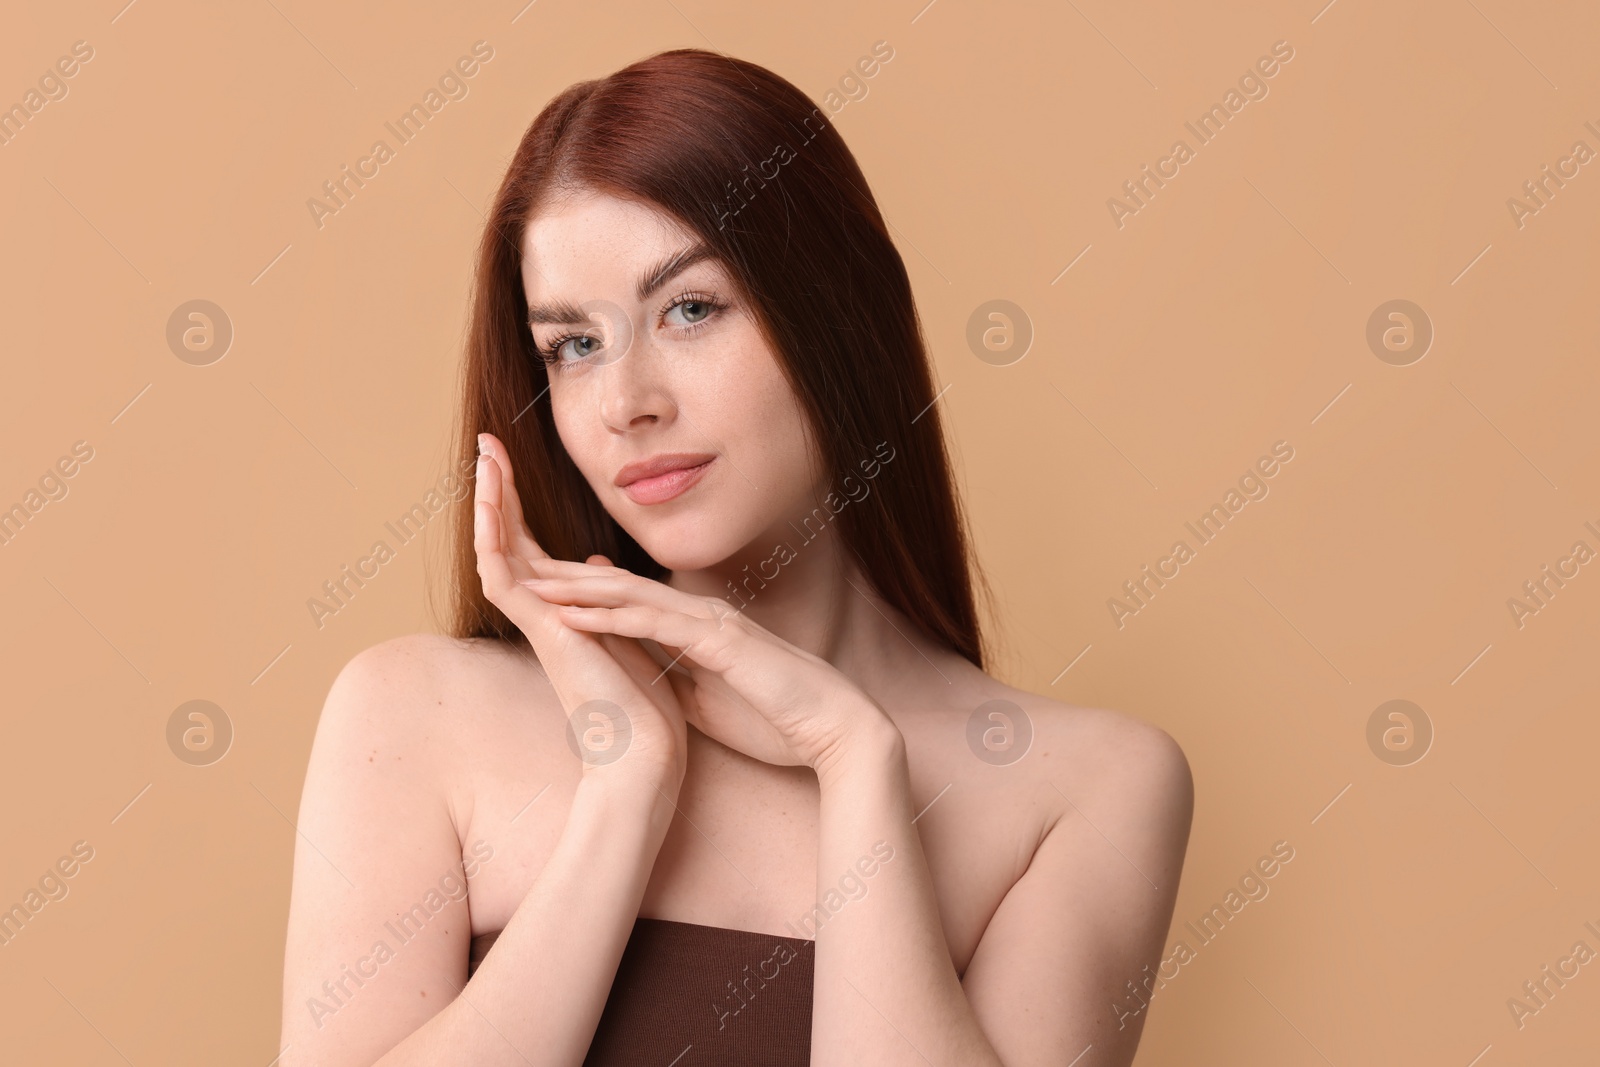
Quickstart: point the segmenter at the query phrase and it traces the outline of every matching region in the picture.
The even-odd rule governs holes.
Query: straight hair
[[[559,440],[551,409],[547,372],[535,350],[520,266],[525,229],[542,206],[570,192],[593,191],[645,203],[673,217],[711,248],[735,280],[801,404],[825,469],[839,478],[856,474],[885,441],[894,453],[869,494],[839,509],[831,524],[877,593],[936,639],[983,669],[985,652],[973,595],[978,572],[946,448],[927,351],[907,272],[857,162],[832,124],[798,88],[758,65],[708,50],[686,48],[657,53],[603,78],[575,83],[552,100],[527,128],[495,198],[480,242],[463,365],[455,460],[471,461],[479,432],[495,433],[509,451],[527,523],[537,542],[554,558],[581,560],[600,552],[624,569],[658,580],[668,573],[607,512]],[[519,629],[483,595],[473,544],[473,497],[454,504],[449,626],[452,635],[524,642]]]

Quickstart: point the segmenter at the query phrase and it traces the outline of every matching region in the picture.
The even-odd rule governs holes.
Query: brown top
[[[583,1067],[609,1067],[627,1064],[654,1064],[660,1067],[707,1067],[718,1064],[738,1064],[753,1067],[804,1067],[809,1063],[813,981],[814,943],[809,940],[659,919],[637,918]],[[469,978],[498,936],[497,931],[472,939]]]

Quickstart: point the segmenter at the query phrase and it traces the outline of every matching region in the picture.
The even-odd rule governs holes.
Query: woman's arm
[[[626,746],[584,762],[561,839],[481,966],[466,982],[470,927],[463,892],[439,895],[437,868],[455,885],[464,858],[441,751],[450,741],[434,708],[461,699],[461,671],[404,669],[366,652],[336,680],[319,727],[302,800],[285,970],[284,1063],[340,1067],[413,1064],[579,1065],[587,1052],[671,816],[685,771],[686,729],[672,684],[651,685],[660,670],[635,640],[567,629],[550,606],[518,582],[544,554],[527,529],[503,444],[483,434],[475,488],[474,548],[485,595],[528,637],[557,699],[530,693],[530,714],[559,721],[599,706]]]
[[[376,1062],[380,1066],[469,1064],[473,1067],[579,1065],[586,1056],[639,908],[648,877],[674,809],[665,794],[655,789],[617,789],[591,778],[580,784],[564,832],[552,856],[460,996]]]
[[[812,1030],[812,1064],[828,1065],[867,1062],[885,1065],[907,1063],[998,1065],[1000,1061],[978,1026],[951,963],[929,871],[914,824],[905,747],[901,733],[881,716],[861,718],[880,724],[816,768],[821,789],[817,880],[818,898]],[[863,897],[840,904],[840,882],[853,870],[868,888]]]
[[[694,682],[682,705],[692,724],[724,744],[769,763],[813,767],[821,792],[812,1061],[818,1064],[983,1064],[1010,1067],[1071,1063],[1095,1045],[1094,1067],[1130,1063],[1144,1016],[1126,1010],[1116,1017],[1113,1002],[1154,963],[1171,918],[1192,810],[1192,781],[1183,753],[1165,732],[1107,711],[1059,711],[1043,700],[1035,718],[1037,755],[1026,769],[993,767],[993,773],[1029,776],[1007,788],[1023,805],[1031,788],[1057,815],[986,927],[963,981],[956,977],[912,808],[904,737],[876,701],[828,663],[784,641],[714,598],[694,596],[614,568],[540,560],[538,590],[571,626],[602,634],[649,638],[683,659]],[[1066,773],[1063,752],[1077,753]]]
[[[1113,1003],[1147,963],[1156,966],[1170,920],[1190,822],[1192,786],[1182,751],[1164,732],[1124,719],[1104,731],[1101,780],[1043,785],[1103,799],[1086,813],[1059,794],[1065,812],[1046,833],[1027,868],[991,919],[962,981],[957,978],[944,936],[927,864],[914,825],[904,747],[898,731],[870,731],[818,768],[821,793],[818,894],[838,893],[839,879],[881,840],[893,859],[875,866],[864,896],[848,902],[826,920],[816,935],[813,1064],[996,1065],[1026,1067],[1075,1063],[1092,1047],[1095,1053],[1081,1062],[1099,1067],[1131,1064],[1144,1016],[1117,1018]]]
[[[429,759],[440,725],[427,719],[451,685],[412,639],[379,646],[356,657],[330,690],[312,753],[301,805],[285,967],[281,1067],[367,1067],[372,1064],[575,1065],[581,1063],[592,1037],[673,809],[676,782],[588,774],[578,782],[563,834],[546,864],[470,982],[466,976],[470,931],[462,860],[492,864],[500,841],[461,843],[454,828],[439,768]],[[531,709],[533,715],[561,716],[560,706]]]

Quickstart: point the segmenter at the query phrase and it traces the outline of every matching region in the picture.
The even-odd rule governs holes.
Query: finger
[[[504,555],[513,580],[526,579],[534,574],[528,562],[529,554],[541,551],[531,537],[524,534],[517,534],[507,516],[506,494],[509,488],[512,503],[516,500],[514,486],[507,477],[489,442],[494,440],[492,435],[484,434],[482,443],[485,450],[479,454],[475,491],[478,497],[492,505],[496,514],[500,548]],[[517,526],[526,529],[520,518],[520,509],[516,509]]]
[[[504,552],[498,510],[488,497],[494,494],[484,486],[488,479],[482,479],[479,483],[474,505],[474,547],[477,559],[477,569],[484,586],[485,594],[498,604],[508,590],[517,588]],[[483,471],[486,464],[492,464],[492,460],[481,457],[478,470]]]
[[[511,565],[515,562],[502,547],[501,515],[484,496],[494,494],[481,488],[474,502],[473,541],[484,595],[512,621],[533,645],[564,707],[576,707],[594,698],[631,703],[625,692],[647,701],[670,718],[677,713],[667,690],[648,685],[659,670],[637,641],[618,636],[590,635],[576,628],[559,627],[575,642],[565,642],[546,659],[545,629],[539,616],[551,607],[517,582]],[[486,456],[480,462],[480,470],[495,462]]]
[[[541,642],[545,631],[539,624],[537,613],[550,607],[515,581],[508,557],[500,547],[499,516],[487,502],[480,500],[474,503],[474,544],[478,560],[478,569],[485,596],[511,620],[533,645],[564,707],[576,707],[599,696],[617,702],[629,684],[667,714],[671,706],[662,704],[658,694],[645,692],[645,687],[633,681],[632,673],[616,656],[617,644],[631,644],[642,654],[637,642],[619,638],[602,648],[602,638],[589,638],[580,632],[568,634],[572,637],[585,637],[585,641],[546,656],[547,646]]]
[[[731,644],[731,628],[724,627],[720,620],[702,618],[649,606],[601,607],[563,605],[558,610],[563,622],[575,629],[655,640],[664,646],[674,646],[687,652],[700,665],[719,673],[727,668],[723,662],[725,651]]]
[[[600,582],[607,581],[638,591],[641,596],[667,597],[672,599],[681,610],[693,610],[692,604],[710,605],[707,609],[695,612],[699,614],[713,613],[713,609],[734,610],[719,598],[700,596],[675,589],[663,582],[651,579],[624,568],[548,558],[532,561],[540,585],[552,585],[564,581]]]
[[[478,528],[480,520],[477,514],[480,506],[486,504],[498,515],[502,496],[501,491],[501,479],[497,476],[493,459],[488,453],[480,450],[477,460],[474,482],[475,546],[481,553],[484,546],[478,542]],[[497,549],[503,549],[503,538],[500,533],[497,523],[489,523],[495,532],[495,544]]]
[[[582,577],[603,574],[619,576],[631,576],[634,572],[607,564],[598,564],[592,561],[606,557],[595,555],[589,557],[589,562],[580,563],[575,561],[562,560],[547,556],[534,561],[535,568],[541,577]]]
[[[493,491],[480,488],[480,496],[474,501],[474,547],[477,559],[477,567],[485,596],[532,639],[529,629],[535,612],[547,603],[536,597],[529,597],[529,587],[519,584],[514,564],[518,562],[505,551],[503,530],[504,524],[497,508],[482,496],[493,496]],[[485,456],[480,463],[492,467],[494,461]]]
[[[514,581],[524,580],[533,574],[523,554],[514,551],[502,508],[502,481],[498,474],[498,465],[490,454],[480,454],[478,465],[478,497],[493,509],[495,536],[495,542]]]
[[[508,449],[494,434],[484,433],[479,435],[480,445],[493,460],[499,472],[499,506],[505,519],[505,538],[507,549],[527,558],[549,558],[547,554],[534,538],[529,528],[516,486],[514,472]]]
[[[732,613],[732,609],[713,599],[692,595],[635,575],[623,576],[601,574],[587,577],[565,578],[542,578],[526,585],[542,598],[553,603],[601,607],[648,606],[713,620]]]

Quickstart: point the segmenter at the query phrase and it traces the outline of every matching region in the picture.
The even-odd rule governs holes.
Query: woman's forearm
[[[929,870],[916,832],[904,741],[892,727],[819,769],[821,792],[817,914],[823,918],[816,936],[811,1063],[816,1064],[1000,1064],[969,1006],[949,954]]]
[[[551,857],[459,997],[378,1060],[378,1067],[469,1064],[475,1067],[576,1067],[584,1059],[636,918],[652,867],[674,812],[672,796],[646,781],[615,783],[589,775],[578,786],[566,825]]]

